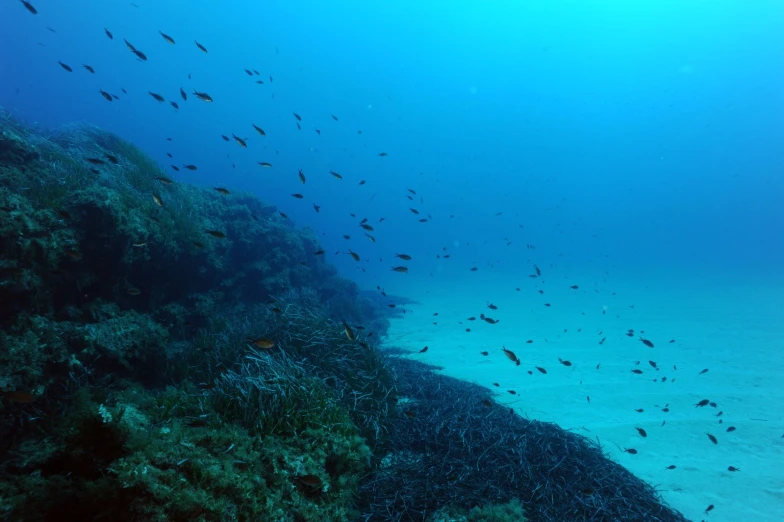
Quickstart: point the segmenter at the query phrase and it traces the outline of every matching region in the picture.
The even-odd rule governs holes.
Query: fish
[[[302,169],[299,169],[298,176],[302,184],[304,184],[306,183],[306,179]]]
[[[233,134],[232,135],[232,136],[237,143],[243,148],[247,148],[247,146],[246,142],[242,139]]]
[[[95,72],[94,68],[92,66],[85,64],[83,64],[83,68],[85,69],[92,74],[96,73]]]
[[[636,449],[632,448],[626,448],[628,449],[623,449],[624,452],[635,455],[636,454],[638,454],[638,452]]]
[[[250,340],[253,345],[263,349],[269,349],[275,347],[275,342],[268,338],[258,338]]]
[[[317,255],[323,255],[325,254],[325,250],[321,249],[316,251],[312,254]]]
[[[633,373],[638,374],[642,374],[643,372],[643,371],[638,369],[634,369],[630,371]]]
[[[384,157],[388,156],[388,153],[384,152],[382,152],[377,155],[380,157]]]
[[[205,247],[206,246],[202,243],[198,241],[192,241],[192,244],[196,247],[200,249],[204,249]]]
[[[667,470],[672,470],[676,469],[676,465],[670,465],[665,468]]]
[[[214,237],[219,238],[226,238],[226,234],[220,231],[216,230],[205,230],[206,233]]]
[[[129,287],[126,292],[128,295],[133,296],[137,296],[141,294],[141,290],[135,287]]]
[[[396,252],[395,256],[405,261],[409,261],[413,258],[409,255],[405,254],[397,254]]]
[[[338,173],[332,170],[328,171],[331,175],[337,179],[341,180],[343,179],[341,175]]]
[[[397,267],[392,267],[392,269],[390,270],[400,273],[408,273],[409,270],[408,267],[402,266],[395,266]]]
[[[568,288],[575,290],[579,289],[579,286],[577,285],[572,285]]]
[[[214,187],[214,191],[215,190],[221,194],[225,195],[229,195],[231,193],[226,188],[220,187]]]
[[[27,10],[31,13],[35,15],[38,14],[37,10],[32,4],[25,0],[20,0],[20,1]]]
[[[359,226],[361,227],[367,231],[372,232],[374,231],[374,229],[371,225],[364,223]]]
[[[58,63],[62,68],[68,72],[73,72],[73,69],[68,65],[60,61],[58,61]]]
[[[543,374],[547,374],[547,372],[545,368],[537,366],[534,367],[539,371],[539,372]]]
[[[727,469],[731,472],[735,472],[740,471],[740,469],[730,465]]]
[[[89,158],[85,158],[86,161],[92,164],[97,165],[104,165],[105,161],[101,159],[88,157]]]
[[[104,153],[104,155],[110,162],[114,164],[118,164],[119,162],[118,158],[116,156],[106,153]]]
[[[702,407],[707,406],[710,402],[708,399],[704,399],[695,404],[695,407]]]
[[[348,252],[355,261],[359,262],[360,260],[360,256],[356,253],[350,250]]]
[[[319,213],[320,211],[320,206],[314,203],[313,206],[316,213]]]
[[[186,169],[191,171],[195,171],[199,169],[198,168],[196,165],[190,164],[185,165],[185,164],[181,166]]]
[[[294,112],[292,114],[294,115],[297,120],[298,121],[302,121],[302,120],[301,116]]]
[[[163,207],[164,205],[162,200],[157,194],[153,193],[152,196],[154,203],[160,207]]]
[[[344,319],[342,322],[344,329],[344,331],[348,339],[351,341],[355,340],[355,335],[353,331]]]
[[[148,94],[153,97],[156,101],[161,102],[165,101],[164,100],[164,98],[162,95],[155,93],[151,91],[148,91]]]
[[[194,41],[195,45],[204,53],[207,54],[208,52],[208,50],[202,45],[197,41]]]
[[[182,87],[180,89],[180,94],[183,100],[183,101],[187,101],[187,95],[185,91],[184,91]]]
[[[170,36],[166,34],[159,30],[160,35],[162,36],[164,40],[170,44],[174,45],[175,44],[175,40]]]
[[[290,194],[293,195],[291,196],[297,199],[302,199],[305,197],[301,194],[299,193]]]
[[[173,165],[170,165],[171,168],[176,171],[180,171],[180,168],[178,166],[171,164]]]
[[[113,39],[114,38],[112,33],[106,28],[104,29],[105,33],[109,39]]]
[[[208,94],[207,93],[199,92],[194,90],[193,95],[202,100],[202,101],[209,102],[209,103],[213,102],[213,98]]]
[[[9,400],[9,401],[21,404],[25,404],[34,402],[37,397],[30,393],[25,391],[17,390],[18,391],[2,392],[3,397]]]
[[[488,308],[492,310],[497,310],[498,308],[497,306],[491,303],[487,305]]]
[[[179,109],[179,107],[177,103],[173,101],[170,101],[171,106],[177,110]]]
[[[639,435],[646,439],[647,436],[647,432],[642,428],[636,427],[634,428],[638,431]]]
[[[710,441],[714,444],[718,444],[718,442],[717,438],[713,435],[709,433],[706,433],[706,434]]]
[[[264,130],[258,126],[254,124],[252,124],[252,126],[262,137],[266,136],[266,134]]]
[[[336,115],[332,114],[331,113],[331,117],[336,121],[338,121],[338,117]]]
[[[654,344],[649,340],[639,337],[639,339],[642,343],[648,347],[653,348],[654,348]]]
[[[567,360],[563,360],[559,357],[558,359],[561,364],[568,367],[572,366],[572,364],[571,362]]]
[[[268,162],[257,162],[259,165],[263,167],[268,168],[272,167],[272,164]]]
[[[502,347],[504,355],[511,361],[514,362],[519,366],[520,365],[520,361],[514,352],[505,348],[506,347]]]
[[[701,375],[706,373],[710,370],[707,368],[706,368],[701,371],[700,371],[698,375]]]
[[[99,89],[99,92],[106,100],[111,102],[113,99],[111,95],[111,94]]]

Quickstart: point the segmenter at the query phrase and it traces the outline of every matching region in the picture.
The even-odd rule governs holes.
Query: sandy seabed
[[[667,279],[656,282],[613,284],[611,290],[594,285],[571,289],[573,282],[553,283],[541,294],[528,283],[519,291],[505,278],[445,285],[408,278],[393,291],[415,301],[402,306],[406,313],[394,321],[386,344],[416,351],[428,346],[427,352],[410,356],[443,368],[444,374],[483,385],[497,393],[496,400],[531,418],[551,422],[600,441],[608,455],[660,490],[663,500],[692,520],[770,522],[784,520],[784,333],[784,285],[771,285],[769,281],[717,285]],[[518,367],[504,356],[503,346],[513,351],[522,362]],[[480,313],[499,321],[496,325],[480,320]],[[704,398],[717,406],[695,407]],[[640,336],[655,343],[653,349],[640,342]],[[637,450],[637,455],[622,451],[629,448]],[[642,428],[648,436],[643,438],[636,428]],[[741,471],[728,471],[730,465]]]

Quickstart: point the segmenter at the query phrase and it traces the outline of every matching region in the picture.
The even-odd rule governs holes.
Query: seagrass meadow
[[[312,231],[298,229],[273,207],[249,195],[229,194],[174,182],[136,146],[96,127],[84,123],[51,130],[32,129],[2,113],[0,127],[0,515],[5,520],[29,521],[70,520],[231,521],[445,521],[686,520],[661,502],[654,488],[605,457],[600,444],[553,425],[526,419],[495,402],[488,389],[443,376],[436,368],[410,360],[405,352],[382,345],[392,311],[344,278],[327,262]]]

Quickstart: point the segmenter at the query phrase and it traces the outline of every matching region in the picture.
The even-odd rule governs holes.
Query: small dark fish
[[[148,94],[153,97],[156,101],[161,102],[165,101],[164,100],[164,97],[159,94],[155,93],[151,91],[148,91]]]
[[[732,432],[736,430],[736,427],[732,426],[728,427],[726,431],[728,432]]]
[[[214,187],[214,190],[224,195],[229,195],[230,193],[230,191],[225,188],[221,187]]]
[[[298,176],[302,184],[304,184],[306,183],[306,179],[302,170],[303,169],[299,169]]]
[[[113,39],[113,35],[112,34],[109,30],[105,28],[105,30],[104,28],[105,33],[109,39]]]
[[[732,472],[736,472],[741,470],[740,469],[733,466],[728,466],[728,471]]]
[[[92,66],[85,64],[83,64],[83,68],[84,68],[89,72],[92,74],[96,73],[95,72],[94,68]]]
[[[648,347],[653,348],[654,346],[654,344],[649,340],[648,340],[641,337],[639,339],[642,343]]]
[[[633,373],[638,374],[638,375],[643,373],[643,371],[638,369],[634,369],[630,371]]]
[[[360,256],[356,253],[350,250],[348,252],[355,261],[359,262],[360,260]]]
[[[237,143],[243,148],[247,148],[247,144],[244,140],[233,134],[232,135],[232,136]]]
[[[718,441],[716,437],[709,433],[706,433],[707,436],[713,444],[718,444]]]
[[[695,404],[695,407],[702,407],[707,406],[710,402],[708,399],[704,399]]]
[[[21,2],[28,11],[33,14],[38,14],[38,12],[36,8],[26,0],[20,0]]]
[[[568,288],[575,290],[579,289],[579,286],[577,285],[573,285]]]
[[[190,164],[188,165],[182,165],[182,167],[186,169],[191,171],[195,171],[198,170],[198,167],[194,165]]]
[[[292,113],[297,120],[298,121],[302,121],[302,120],[301,116],[294,112]]]
[[[224,238],[227,236],[223,232],[215,230],[205,230],[205,232],[216,238]]]
[[[413,258],[409,255],[405,254],[395,254],[395,256],[405,261],[409,261]]]
[[[114,164],[118,164],[119,162],[118,158],[116,156],[106,153],[104,153],[104,155],[110,162]]]
[[[427,352],[428,348],[428,346],[426,346],[420,350],[419,351],[418,353],[423,353]]]
[[[174,165],[170,165],[172,169],[176,171],[180,171],[180,168],[178,166]]]
[[[638,454],[638,452],[636,449],[632,448],[628,448],[623,450],[624,452],[635,455],[636,454]]]
[[[65,70],[69,72],[73,72],[73,69],[69,66],[60,61],[58,61],[58,64]]]
[[[90,157],[84,159],[91,164],[98,165],[104,165],[105,163],[105,161],[101,159],[97,158],[88,158]]]
[[[178,104],[176,102],[172,101],[170,101],[171,106],[176,109],[178,110],[179,108]]]
[[[143,61],[147,61],[147,59],[146,55],[142,52],[138,50],[134,49],[132,52],[141,60]]]
[[[111,94],[99,89],[100,94],[101,94],[106,100],[111,102],[113,99],[111,95]]]
[[[336,121],[338,121],[338,117],[333,114],[330,116]]]
[[[544,368],[537,366],[534,367],[539,371],[539,372],[543,374],[547,374],[546,368],[545,370]]]
[[[194,90],[193,94],[198,98],[206,102],[213,102],[213,101],[212,97],[208,94],[207,93],[199,92]]]
[[[299,193],[290,194],[293,195],[291,196],[297,199],[302,199],[305,197],[301,194]]]
[[[268,162],[257,162],[259,165],[263,167],[268,168],[272,167],[272,164]]]
[[[388,153],[384,152],[382,152],[377,155],[380,157],[384,157],[388,156]]]
[[[567,360],[563,360],[559,357],[558,359],[561,364],[568,367],[571,366],[572,366],[572,364],[571,362]]]
[[[252,126],[262,137],[266,136],[266,134],[264,130],[258,126],[254,124],[252,124]]]
[[[676,469],[676,465],[670,465],[664,469],[668,470],[671,470]]]
[[[198,42],[196,41],[194,41],[196,45],[203,53],[207,54],[208,52],[206,48]]]
[[[170,44],[174,45],[175,43],[174,39],[170,36],[166,34],[161,31],[159,31],[160,35]]]
[[[187,95],[183,88],[180,88],[180,92],[181,96],[184,101],[187,101]]]
[[[338,173],[334,171],[330,170],[330,174],[337,179],[341,180],[343,179],[342,176]]]
[[[715,506],[712,504],[708,506],[705,511],[706,514],[713,510]]]
[[[706,368],[707,369],[703,369],[701,372],[700,371],[698,375],[701,375],[706,373],[710,370]]]
[[[635,428],[642,437],[647,437],[647,433],[643,428],[635,427]]]
[[[222,139],[227,142],[231,141],[230,140],[230,138],[224,135],[221,135]]]

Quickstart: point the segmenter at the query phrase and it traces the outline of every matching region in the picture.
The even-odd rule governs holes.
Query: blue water
[[[481,285],[481,278],[466,279],[472,266],[519,285],[537,262],[542,267],[558,263],[561,275],[583,280],[620,272],[624,279],[649,277],[741,282],[779,293],[784,281],[784,3],[778,1],[510,2],[216,1],[34,1],[36,16],[15,0],[0,3],[0,104],[27,122],[49,127],[84,119],[140,145],[178,181],[251,192],[317,233],[338,270],[366,288],[385,287],[390,293],[433,279],[464,294]],[[413,255],[407,275],[391,272],[395,252]],[[357,224],[364,217],[375,228],[372,243]],[[147,54],[148,62],[137,61],[122,39]],[[198,164],[198,171],[171,171],[170,165]],[[220,135],[247,137],[247,150]],[[215,103],[198,101],[193,90],[210,93]],[[117,95],[121,99],[107,103],[98,89]],[[163,94],[166,103],[156,102],[147,91]],[[158,31],[171,35],[177,44],[167,44]],[[260,137],[251,125],[261,126],[268,136]],[[362,256],[358,264],[347,253],[349,249]],[[74,68],[70,74],[58,65],[58,60]],[[300,168],[308,180],[303,186],[297,176]],[[194,39],[209,49],[200,53]]]

